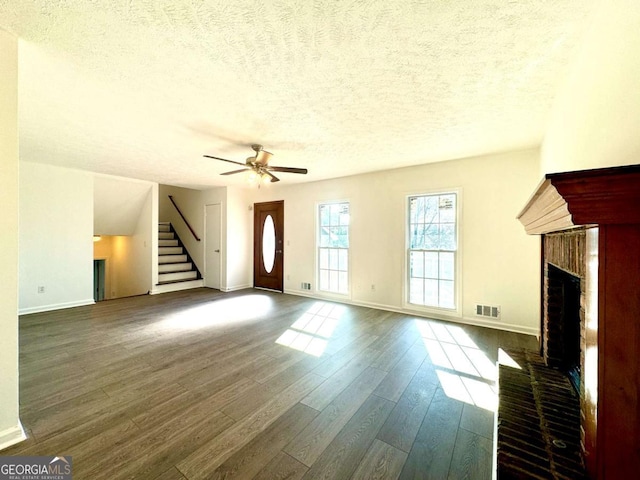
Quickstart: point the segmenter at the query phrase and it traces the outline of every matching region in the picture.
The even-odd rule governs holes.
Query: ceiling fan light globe
[[[247,181],[251,184],[257,184],[260,178],[257,172],[253,170],[249,170],[249,172],[247,176]]]

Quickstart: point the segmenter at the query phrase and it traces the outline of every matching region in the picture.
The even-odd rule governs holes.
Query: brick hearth
[[[544,479],[577,480],[585,478],[580,440],[580,401],[573,387],[566,376],[554,369],[546,366],[542,357],[534,352],[522,350],[508,350],[507,354],[519,365],[520,369],[507,365],[499,365],[499,383],[500,403],[497,420],[497,471],[499,479]]]

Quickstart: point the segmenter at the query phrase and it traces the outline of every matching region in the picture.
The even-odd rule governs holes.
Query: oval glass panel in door
[[[263,225],[262,242],[262,258],[264,267],[267,273],[271,273],[273,269],[275,260],[275,250],[276,246],[275,237],[275,227],[273,219],[271,215],[267,215]]]

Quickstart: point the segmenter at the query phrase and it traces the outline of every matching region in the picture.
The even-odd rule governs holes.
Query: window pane
[[[440,292],[440,307],[447,308],[455,308],[454,297],[454,282],[446,280],[440,280],[439,284]]]
[[[421,221],[425,223],[431,223],[438,222],[439,207],[438,204],[438,196],[427,196],[423,197],[424,201],[424,212],[423,217]]]
[[[349,225],[350,221],[350,215],[349,204],[341,204],[341,206],[339,218],[340,225]]]
[[[337,227],[329,227],[328,230],[327,228],[329,237],[328,244],[329,247],[333,247],[337,246],[338,242],[338,236]]]
[[[319,288],[322,290],[328,290],[329,288],[329,280],[328,271],[326,270],[320,270],[320,278],[319,282],[320,284]]]
[[[453,280],[454,278],[455,263],[454,256],[454,252],[440,252],[439,255],[439,278],[447,280]]]
[[[439,223],[455,222],[456,210],[456,194],[450,194],[448,195],[441,195],[439,199]]]
[[[410,277],[415,278],[424,278],[424,253],[420,252],[410,252]]]
[[[425,237],[424,248],[427,249],[438,249],[440,245],[439,235],[438,228],[437,224],[430,224],[425,226],[425,234],[424,232]]]
[[[347,293],[348,291],[348,276],[347,272],[339,272],[338,276],[339,278],[339,287],[338,291],[342,293]]]
[[[414,224],[419,222],[418,217],[418,212],[422,209],[421,205],[423,201],[422,197],[410,197],[409,202],[409,212],[410,224]]]
[[[424,285],[424,304],[431,306],[438,306],[438,280],[426,279]]]
[[[332,204],[330,207],[330,225],[335,226],[339,225],[340,205],[338,204]]]
[[[329,249],[329,268],[333,270],[337,270],[338,268],[338,254],[337,250],[333,249]]]
[[[424,226],[421,224],[412,224],[410,227],[410,248],[415,249],[419,249],[423,248],[424,244]]]
[[[333,291],[338,291],[338,272],[336,271],[330,270],[329,273],[329,289]]]
[[[456,248],[455,228],[455,224],[440,224],[440,243],[439,248],[445,250],[455,250]]]
[[[425,277],[434,279],[438,277],[438,252],[425,252]]]
[[[328,226],[329,224],[330,214],[330,210],[327,205],[322,205],[319,207],[320,211],[320,225],[323,226]]]
[[[321,248],[320,250],[319,267],[322,269],[328,269],[329,261],[328,256],[329,258],[328,250],[324,248]]]
[[[262,255],[263,265],[266,272],[270,274],[273,269],[275,260],[275,251],[276,247],[275,240],[275,227],[273,219],[271,215],[267,215],[263,224],[262,249]]]
[[[410,278],[410,295],[409,302],[415,304],[420,305],[424,304],[423,288],[424,284],[424,280],[417,278]]]
[[[335,228],[336,238],[336,242],[335,246],[341,248],[348,248],[348,227],[344,226],[340,226]]]
[[[330,233],[328,228],[326,227],[320,227],[320,247],[329,247],[330,245]]]
[[[342,271],[346,272],[348,269],[348,251],[345,249],[340,249],[338,253],[339,253],[339,257],[338,266],[339,270]]]

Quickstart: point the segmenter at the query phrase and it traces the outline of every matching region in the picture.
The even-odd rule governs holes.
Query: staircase
[[[169,222],[159,222],[158,272],[158,283],[152,293],[161,293],[200,287],[204,286],[200,273]]]

